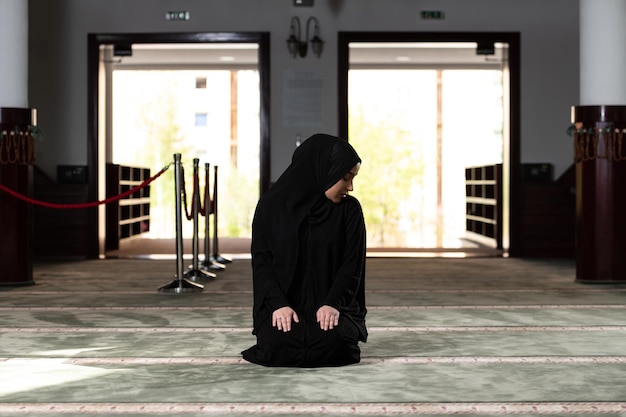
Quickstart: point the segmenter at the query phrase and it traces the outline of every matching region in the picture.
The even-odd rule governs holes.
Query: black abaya
[[[361,206],[355,198],[348,196],[339,203],[332,203],[323,193],[361,161],[354,150],[345,140],[325,135],[315,135],[307,140],[296,150],[292,163],[270,191],[259,201],[253,222],[252,259],[254,292],[253,331],[257,338],[257,344],[243,352],[244,360],[267,366],[288,366],[309,367],[345,365],[360,362],[359,341],[366,342],[364,280],[365,276],[365,227]],[[272,312],[287,305],[293,308],[300,319],[300,323],[293,323],[291,331],[285,332],[272,326]],[[339,325],[333,329],[324,331],[316,320],[316,312],[324,304],[339,310]]]

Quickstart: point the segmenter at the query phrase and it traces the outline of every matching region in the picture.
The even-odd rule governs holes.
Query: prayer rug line
[[[509,357],[499,356],[490,357],[482,356],[475,356],[461,357],[457,356],[445,357],[417,357],[362,357],[360,364],[364,365],[383,364],[426,365],[468,364],[479,365],[558,364],[572,365],[591,364],[626,364],[626,356],[513,356]],[[115,357],[107,358],[97,357],[93,358],[81,357],[74,358],[0,358],[0,363],[18,364],[26,366],[31,365],[36,365],[44,361],[54,360],[64,364],[81,365],[85,366],[96,365],[190,365],[198,366],[213,365],[244,365],[251,364],[240,357]]]
[[[189,414],[193,413],[204,414],[275,414],[296,415],[319,414],[384,415],[433,415],[478,414],[500,415],[517,414],[579,414],[583,413],[604,414],[616,414],[626,412],[626,403],[622,402],[517,402],[505,403],[491,402],[487,403],[325,403],[161,403],[43,403],[8,403],[0,404],[0,413],[31,414],[70,414],[74,413],[116,415],[131,414],[135,415],[150,414]]]
[[[368,332],[496,332],[622,332],[626,331],[626,326],[412,326],[400,326],[396,327],[368,327]],[[156,333],[234,333],[251,332],[251,328],[231,327],[0,327],[0,333]]]
[[[551,288],[491,289],[451,288],[453,289],[367,289],[368,293],[378,294],[413,293],[417,294],[454,293],[490,294],[503,293],[544,293],[548,292],[571,293],[605,293],[626,292],[626,288]],[[38,291],[27,290],[19,291],[19,295],[28,295],[89,294],[159,294],[156,290],[152,291],[146,290],[106,290],[79,290],[75,291],[69,290],[36,290]],[[253,294],[252,290],[212,290],[206,287],[204,293],[217,294]]]
[[[379,310],[466,310],[486,310],[547,309],[626,309],[626,304],[544,304],[510,305],[488,304],[490,305],[425,305],[395,306],[368,306],[368,311]],[[252,306],[91,306],[87,307],[59,306],[33,307],[26,307],[16,306],[14,307],[0,307],[0,311],[85,311],[129,311],[133,310],[144,311],[222,311],[226,310],[237,311],[250,311]]]

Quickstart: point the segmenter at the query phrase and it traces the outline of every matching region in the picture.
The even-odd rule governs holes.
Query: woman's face
[[[331,187],[325,191],[325,196],[334,203],[339,203],[347,196],[348,192],[353,190],[353,178],[357,175],[360,168],[360,163],[358,163],[353,167],[338,181]]]

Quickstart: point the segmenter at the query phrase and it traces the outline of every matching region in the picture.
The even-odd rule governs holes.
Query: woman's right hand
[[[291,330],[292,321],[299,324],[299,319],[297,314],[291,307],[287,306],[278,309],[273,312],[272,317],[272,326],[277,328],[280,331],[287,332]]]

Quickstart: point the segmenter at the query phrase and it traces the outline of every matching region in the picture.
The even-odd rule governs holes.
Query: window
[[[205,77],[196,77],[196,89],[206,89],[207,87],[207,78]]]
[[[206,113],[196,113],[195,116],[195,126],[198,127],[206,127],[208,123],[208,114]]]

